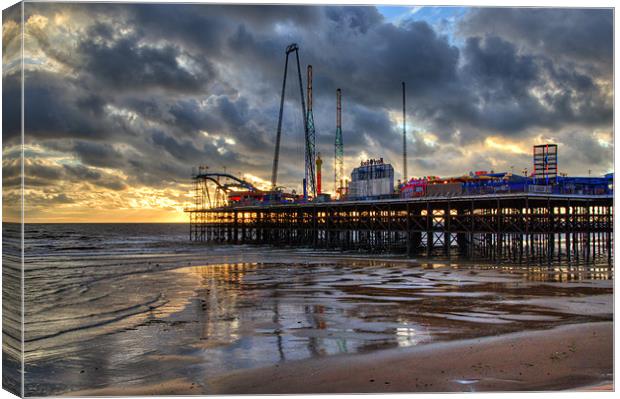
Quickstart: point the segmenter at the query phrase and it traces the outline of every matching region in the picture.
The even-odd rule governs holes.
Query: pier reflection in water
[[[610,308],[602,307],[588,315],[577,315],[567,309],[530,304],[530,300],[551,297],[570,297],[572,303],[595,307],[598,302],[588,303],[593,295],[611,295],[611,283],[594,284],[594,280],[610,280],[613,272],[608,268],[516,268],[494,266],[470,268],[459,265],[425,265],[415,267],[402,263],[353,261],[333,264],[284,265],[280,264],[239,264],[185,268],[174,272],[192,275],[201,282],[196,292],[200,306],[195,308],[201,328],[199,347],[208,352],[243,340],[248,345],[274,345],[263,354],[264,359],[283,360],[341,353],[362,352],[381,348],[416,345],[438,340],[497,334],[528,328],[545,328],[555,324],[604,319],[610,316]]]
[[[258,262],[205,265],[128,275],[112,284],[105,280],[93,282],[87,292],[103,301],[119,298],[144,301],[145,296],[161,298],[157,304],[143,313],[106,324],[104,328],[86,328],[80,332],[48,336],[28,345],[31,357],[26,371],[34,382],[26,387],[30,395],[68,392],[86,388],[157,383],[164,379],[182,378],[196,382],[197,393],[209,393],[209,380],[238,369],[275,365],[292,360],[426,344],[432,342],[493,335],[529,329],[542,329],[564,324],[612,319],[613,270],[605,266],[600,268],[563,266],[530,268],[438,263],[419,264],[411,261],[309,258],[301,261],[293,255],[290,262]],[[91,305],[85,308],[71,308],[74,313],[93,311]]]

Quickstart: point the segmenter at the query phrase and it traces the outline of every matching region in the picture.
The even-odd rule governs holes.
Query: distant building
[[[394,168],[389,164],[384,163],[382,158],[380,159],[373,159],[362,162],[360,166],[354,169],[351,174],[351,181],[348,188],[348,198],[352,200],[365,199],[373,199],[386,198],[392,196],[394,192]]]

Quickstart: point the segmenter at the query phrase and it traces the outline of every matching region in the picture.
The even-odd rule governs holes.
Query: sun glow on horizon
[[[506,152],[510,152],[516,154],[530,154],[529,149],[525,149],[520,145],[498,137],[493,136],[491,137],[487,137],[484,141],[484,145],[489,148]]]

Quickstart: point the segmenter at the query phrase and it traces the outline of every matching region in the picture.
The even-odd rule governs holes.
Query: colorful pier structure
[[[322,192],[321,179],[322,159],[317,159],[312,96],[312,66],[307,66],[306,97],[304,93],[298,44],[293,43],[285,49],[285,62],[270,190],[261,190],[245,180],[226,173],[215,173],[202,166],[194,174],[194,205],[186,210],[190,219],[190,237],[192,241],[226,244],[252,244],[380,253],[401,253],[411,257],[456,256],[510,263],[591,262],[604,260],[611,266],[613,255],[613,174],[597,177],[570,177],[558,172],[558,146],[552,143],[533,145],[533,169],[531,174],[499,173],[480,171],[466,175],[441,179],[434,176],[411,178],[407,171],[406,99],[405,82],[402,83],[403,105],[403,150],[402,181],[394,186],[394,167],[381,158],[364,161],[352,171],[350,183],[344,179],[341,89],[336,92],[336,127],[334,161],[334,197]],[[301,193],[283,191],[277,184],[280,145],[289,56],[294,52],[304,131],[304,176]]]
[[[283,247],[308,247],[321,249],[375,253],[400,253],[412,257],[454,256],[498,262],[546,264],[557,261],[564,262],[586,263],[604,261],[612,266],[613,230],[613,195],[572,195],[523,192],[514,193],[381,199],[370,201],[340,201],[227,206],[210,208],[198,207],[186,209],[190,216],[190,240],[223,244],[253,244]]]

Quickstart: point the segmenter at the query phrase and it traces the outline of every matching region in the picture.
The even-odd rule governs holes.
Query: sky
[[[212,171],[227,171],[265,188],[270,181],[286,46],[297,42],[303,71],[311,63],[314,74],[314,114],[318,150],[322,154],[325,191],[332,191],[335,126],[335,90],[341,87],[345,174],[362,160],[381,157],[394,165],[397,179],[402,177],[402,80],[407,84],[408,171],[411,176],[456,176],[479,170],[512,171],[531,169],[532,144],[558,143],[559,171],[571,175],[601,175],[613,170],[613,14],[611,9],[324,6],[232,6],[189,4],[94,4],[26,3],[24,49],[25,156],[25,221],[31,222],[187,222],[183,209],[191,203],[191,168],[206,163]],[[8,10],[3,13],[3,191],[5,221],[18,218],[20,133],[19,106],[20,80],[19,14]],[[295,69],[289,68],[277,184],[300,191],[303,174],[303,131]]]

